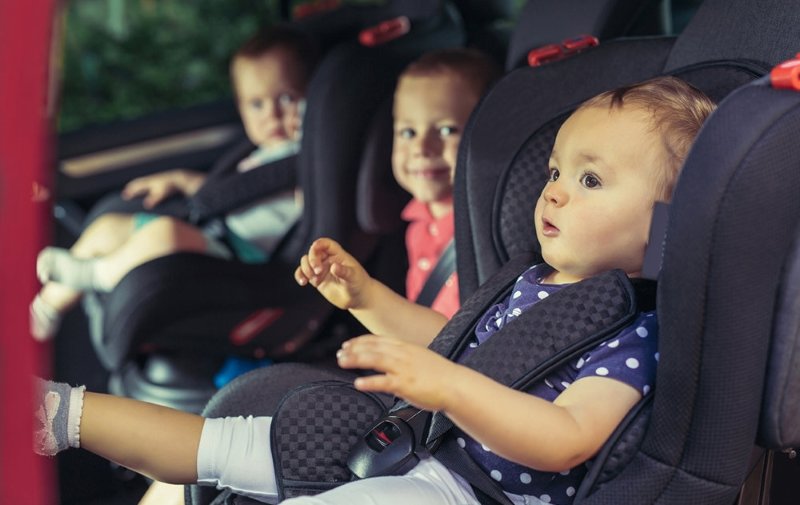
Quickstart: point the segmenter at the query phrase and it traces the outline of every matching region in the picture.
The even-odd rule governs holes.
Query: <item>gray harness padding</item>
[[[564,288],[534,305],[480,346],[462,363],[508,386],[523,390],[532,385],[557,366],[595,346],[610,335],[629,325],[640,311],[650,309],[654,302],[655,284],[648,281],[637,287],[620,271],[611,271]],[[280,498],[317,493],[337,486],[353,478],[345,463],[353,447],[377,421],[387,414],[386,406],[377,395],[365,394],[354,389],[349,382],[323,381],[296,388],[285,397],[273,419],[271,436]],[[471,297],[431,344],[430,348],[452,360],[463,350],[478,320],[485,310],[507,294],[520,274],[530,263],[530,257],[521,256],[512,260]],[[429,430],[417,436],[421,441],[419,452],[435,451],[442,438],[452,426],[450,420],[439,412],[431,416]],[[408,404],[400,399],[388,413],[408,408]],[[448,464],[453,460],[453,451],[449,451]],[[470,475],[462,475],[475,485]],[[464,453],[455,457],[470,458]]]
[[[297,154],[273,161],[255,169],[244,172],[236,172],[237,163],[254,147],[248,141],[231,151],[232,156],[228,156],[218,164],[222,168],[213,171],[197,193],[187,200],[188,220],[195,224],[200,224],[212,218],[221,216],[270,195],[294,188],[298,184],[296,167],[297,163]]]

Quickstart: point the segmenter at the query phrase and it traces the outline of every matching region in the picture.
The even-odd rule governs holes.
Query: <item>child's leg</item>
[[[36,416],[40,424],[35,437],[34,449],[37,453],[51,456],[69,447],[80,447],[164,483],[214,485],[233,489],[238,493],[262,499],[277,499],[277,488],[270,446],[270,416],[205,419],[200,416],[132,399],[87,392],[82,388],[73,388],[66,384],[37,380],[38,391]]]
[[[109,254],[98,258],[86,259],[77,258],[68,251],[56,248],[45,249],[39,256],[37,267],[40,277],[62,283],[79,290],[93,289],[99,291],[111,291],[121,278],[134,268],[157,258],[178,252],[207,252],[207,240],[200,230],[180,220],[170,217],[159,217],[141,228],[115,250]]]
[[[99,217],[87,227],[72,247],[69,252],[77,258],[88,258],[106,255],[116,249],[134,233],[133,216],[128,214],[119,214],[111,213]],[[57,331],[63,314],[76,304],[82,295],[82,291],[54,282],[47,282],[40,291],[31,305],[31,331],[34,337],[40,340],[50,339]]]
[[[184,505],[184,485],[168,484],[158,481],[154,481],[143,496],[137,505]]]
[[[65,384],[38,381],[39,395],[36,416],[41,425],[35,436],[35,449],[39,454],[52,455],[68,447],[81,447],[126,467],[164,482],[183,483],[195,483],[197,476],[196,457],[204,422],[200,416],[130,399],[95,393],[83,393],[82,388],[72,388]]]
[[[432,458],[428,458],[423,460],[405,475],[397,476],[369,478],[348,483],[334,489],[315,496],[303,497],[286,500],[280,503],[288,505],[371,505],[378,503],[382,505],[406,505],[410,503],[417,505],[480,505],[468,483],[457,475],[449,471],[443,464]]]

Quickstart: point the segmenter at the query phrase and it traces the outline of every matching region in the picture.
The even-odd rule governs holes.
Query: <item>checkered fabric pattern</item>
[[[272,422],[272,432],[273,456],[276,463],[276,475],[282,498],[300,495],[315,494],[350,481],[352,476],[346,464],[350,450],[375,421],[385,415],[385,406],[376,395],[356,391],[350,382],[336,381],[321,381],[296,388],[283,399]]]
[[[548,162],[558,129],[569,115],[565,114],[548,122],[529,137],[503,175],[504,179],[498,188],[503,196],[500,202],[499,223],[498,229],[500,240],[510,258],[526,251],[539,250],[535,234],[533,217],[535,205],[541,191],[548,179]]]
[[[523,388],[530,384],[541,372],[587,348],[596,345],[610,332],[619,330],[636,316],[638,310],[630,281],[621,271],[611,271],[568,286],[531,307],[472,352],[462,363],[508,386]],[[453,425],[443,414],[434,413],[426,442],[431,443],[447,431]]]

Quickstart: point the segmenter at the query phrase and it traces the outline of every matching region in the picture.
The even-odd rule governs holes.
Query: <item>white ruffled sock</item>
[[[34,450],[38,455],[53,456],[69,447],[80,448],[80,423],[82,412],[85,386],[72,387],[65,383],[57,383],[36,378],[36,396],[34,400],[35,416],[37,423],[37,428],[34,433]]]

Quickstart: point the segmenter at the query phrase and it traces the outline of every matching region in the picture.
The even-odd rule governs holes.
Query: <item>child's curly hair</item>
[[[629,106],[638,107],[651,114],[653,129],[661,133],[664,147],[668,157],[666,165],[662,170],[657,185],[657,194],[661,199],[669,200],[679,172],[691,146],[703,123],[715,108],[713,101],[695,87],[676,77],[665,76],[618,88],[600,94],[584,102],[579,108],[607,106],[611,110]]]

